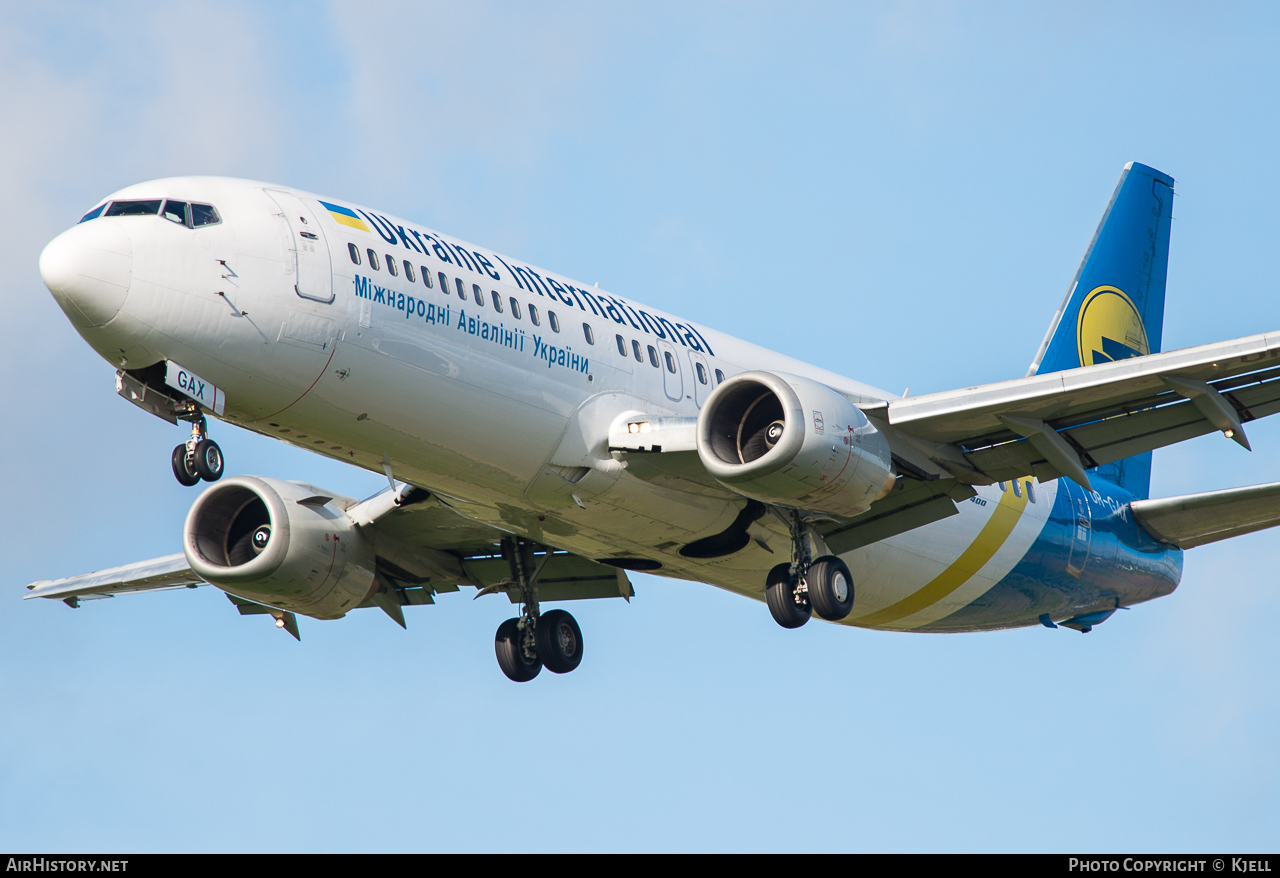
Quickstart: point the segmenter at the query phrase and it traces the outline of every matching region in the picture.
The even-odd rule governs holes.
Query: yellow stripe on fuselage
[[[919,590],[889,606],[864,616],[849,620],[853,624],[869,627],[888,625],[922,610],[945,598],[963,585],[991,560],[1008,539],[1021,517],[1027,503],[1027,491],[1020,486],[1021,497],[1017,496],[1010,484],[989,519],[972,543],[951,565]]]

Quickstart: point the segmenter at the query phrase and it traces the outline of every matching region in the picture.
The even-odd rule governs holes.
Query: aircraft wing
[[[1130,507],[1139,524],[1155,537],[1186,549],[1271,527],[1280,524],[1280,483],[1266,484],[1151,500],[1134,501]]]
[[[484,523],[465,518],[440,499],[423,490],[406,485],[393,493],[389,488],[360,503],[343,499],[337,503],[356,521],[374,542],[379,588],[362,606],[378,606],[403,625],[402,605],[434,603],[433,594],[458,591],[461,584],[508,594],[513,603],[519,600],[518,592],[508,587],[508,566],[501,552],[501,540],[510,534]],[[60,599],[74,607],[82,600],[112,597],[118,594],[205,585],[206,581],[192,571],[183,553],[50,581],[29,584],[27,598]],[[531,556],[538,570],[539,596],[548,601],[604,597],[630,597],[634,593],[625,572],[589,559],[540,547]],[[235,597],[231,598],[242,613],[263,612],[259,606]]]
[[[81,599],[106,598],[125,593],[198,586],[206,583],[193,573],[182,553],[50,581],[43,581],[29,584],[27,598],[47,598],[64,600],[73,606]]]
[[[969,484],[985,484],[1032,474],[1044,481],[1066,475],[1088,488],[1085,470],[1217,430],[1249,448],[1242,424],[1280,410],[1280,333],[1267,333],[1228,341],[952,391],[890,401],[863,409],[887,433],[900,469],[924,479],[952,477]]]

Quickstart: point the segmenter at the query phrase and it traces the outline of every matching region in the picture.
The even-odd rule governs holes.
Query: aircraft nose
[[[43,281],[74,325],[83,328],[101,327],[117,314],[125,302],[132,276],[132,243],[128,231],[117,221],[98,219],[79,224],[62,233],[47,245],[40,256],[39,267]]]

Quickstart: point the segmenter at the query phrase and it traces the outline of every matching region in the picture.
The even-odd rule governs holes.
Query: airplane
[[[26,597],[81,602],[154,589],[216,586],[243,615],[266,615],[299,640],[298,616],[334,620],[357,608],[379,608],[403,628],[405,610],[466,587],[519,605],[494,635],[498,666],[513,682],[576,669],[583,658],[583,634],[570,612],[544,604],[635,595],[628,570],[702,582],[764,602],[779,625],[798,629],[813,617],[859,628],[921,632],[971,632],[1041,625],[1087,632],[1119,610],[1171,593],[1179,583],[1183,550],[1280,524],[1280,482],[1155,500],[1149,494],[1153,449],[1216,431],[1248,449],[1244,424],[1280,410],[1280,333],[1161,352],[1174,179],[1150,166],[1126,164],[1100,224],[1025,376],[982,386],[902,397],[355,202],[240,178],[180,177],[129,185],[103,199],[41,252],[41,278],[81,337],[115,368],[119,396],[190,434],[172,450],[171,468],[182,485],[210,482],[186,514],[179,554],[29,585]],[[388,486],[363,501],[305,483],[264,476],[228,476],[209,421],[229,423],[386,476]]]

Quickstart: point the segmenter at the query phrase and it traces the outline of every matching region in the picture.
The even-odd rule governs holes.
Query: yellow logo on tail
[[[1113,286],[1098,286],[1087,295],[1079,310],[1077,330],[1079,362],[1085,366],[1150,354],[1150,348],[1142,318],[1132,300],[1121,290]]]

